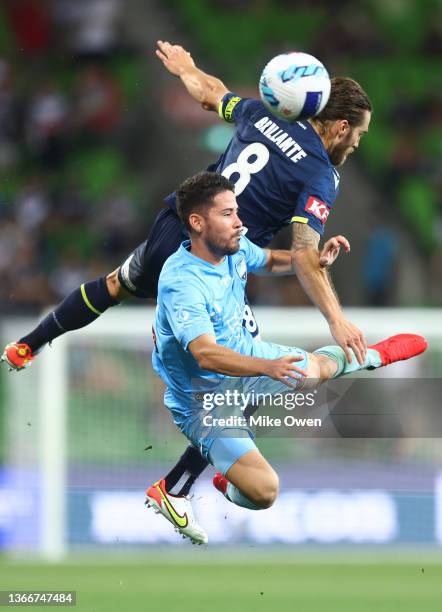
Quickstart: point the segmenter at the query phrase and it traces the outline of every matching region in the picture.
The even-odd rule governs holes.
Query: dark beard
[[[346,158],[345,153],[347,148],[343,149],[339,149],[335,150],[330,153],[329,154],[330,162],[335,166],[339,166],[344,162]]]
[[[238,241],[237,246],[228,248],[227,246],[221,247],[211,242],[207,242],[207,246],[210,251],[217,257],[221,257],[233,255],[238,252],[240,245]]]

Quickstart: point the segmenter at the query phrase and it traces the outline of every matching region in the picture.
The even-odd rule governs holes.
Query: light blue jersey
[[[226,256],[220,264],[214,265],[192,255],[189,250],[190,241],[185,241],[176,252],[166,262],[159,277],[157,311],[155,324],[156,350],[153,354],[153,367],[167,384],[166,401],[167,406],[180,404],[183,416],[188,416],[195,393],[211,388],[225,377],[220,374],[202,370],[188,349],[189,342],[204,334],[214,335],[218,343],[243,354],[251,355],[253,351],[253,337],[243,326],[244,295],[248,272],[260,270],[265,267],[267,260],[266,252],[252,243],[245,237],[241,237],[239,251],[233,255]]]
[[[205,425],[203,399],[206,393],[226,393],[227,389],[248,392],[253,388],[267,393],[286,392],[289,388],[282,383],[266,377],[231,377],[201,369],[188,348],[190,343],[203,334],[214,335],[217,343],[244,355],[269,359],[274,359],[294,353],[300,354],[304,360],[296,365],[305,369],[307,362],[307,354],[301,350],[255,339],[243,325],[244,297],[247,273],[264,269],[268,258],[266,252],[243,236],[237,253],[225,257],[220,264],[214,265],[190,254],[190,241],[185,241],[175,253],[167,259],[159,278],[157,310],[154,328],[155,350],[152,357],[153,367],[166,384],[165,403],[172,413],[175,422],[181,430],[219,470],[225,473],[240,455],[255,447],[248,426],[224,429]],[[227,435],[231,442],[221,441],[215,447],[215,457],[210,450],[214,441]],[[228,413],[242,414],[240,407],[227,407]]]

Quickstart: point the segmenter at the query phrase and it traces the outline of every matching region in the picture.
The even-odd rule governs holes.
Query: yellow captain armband
[[[218,111],[219,117],[227,122],[232,123],[233,121],[232,117],[233,111],[235,107],[242,98],[238,96],[233,96],[228,102],[223,109],[223,100],[221,100]]]
[[[307,224],[308,222],[308,218],[306,218],[298,216],[295,216],[291,218],[290,223],[294,223],[295,222]]]

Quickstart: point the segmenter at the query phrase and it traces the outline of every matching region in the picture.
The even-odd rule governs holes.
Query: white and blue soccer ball
[[[312,55],[300,52],[292,52],[274,57],[265,67],[262,73],[259,84],[260,95],[265,106],[275,115],[288,121],[312,117],[320,113],[327,103],[329,98],[331,85],[329,75],[323,64]]]

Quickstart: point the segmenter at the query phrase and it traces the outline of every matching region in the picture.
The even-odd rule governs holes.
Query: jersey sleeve
[[[164,203],[171,208],[175,210],[176,210],[176,191],[175,191],[164,198]]]
[[[184,350],[187,350],[189,343],[198,337],[204,334],[216,335],[206,305],[206,299],[202,290],[197,284],[192,282],[186,277],[186,279],[180,279],[166,289],[163,295],[162,305],[165,310],[165,314],[173,334]]]
[[[322,172],[315,176],[313,180],[309,182],[299,196],[290,222],[306,223],[322,236],[324,232],[325,225],[336,196],[336,191],[330,183],[333,179],[326,173]]]
[[[246,260],[247,272],[255,272],[262,269],[266,266],[268,259],[268,254],[265,250],[258,246],[253,243],[244,236],[241,236],[241,244],[240,248],[244,252]]]
[[[242,120],[249,118],[251,114],[262,107],[262,103],[255,99],[246,98],[242,98],[231,92],[225,94],[220,103],[218,111],[220,118],[229,123],[233,123],[237,124]]]

